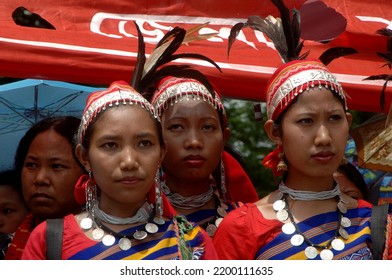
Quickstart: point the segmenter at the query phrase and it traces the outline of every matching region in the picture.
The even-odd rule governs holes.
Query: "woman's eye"
[[[109,142],[105,143],[102,145],[104,148],[111,149],[116,147],[116,144],[113,142]]]
[[[211,124],[206,124],[208,125],[205,125],[201,128],[204,130],[210,131],[215,129],[215,126]]]
[[[337,115],[333,115],[329,118],[335,121],[340,120],[343,118],[341,115],[335,114]]]
[[[172,124],[174,125],[170,125],[168,128],[168,130],[172,131],[176,131],[182,129],[182,126],[179,124]]]
[[[65,165],[59,164],[53,164],[52,167],[54,169],[62,169],[66,168]]]
[[[140,140],[139,146],[144,147],[152,146],[154,144],[149,140],[142,140],[141,142]]]
[[[303,118],[305,119],[301,119],[297,122],[300,123],[307,124],[311,124],[313,122],[311,118]]]
[[[37,164],[33,162],[25,162],[24,166],[27,168],[33,168],[37,167]]]

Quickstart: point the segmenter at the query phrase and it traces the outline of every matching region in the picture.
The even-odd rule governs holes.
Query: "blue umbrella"
[[[69,115],[81,117],[88,94],[103,88],[98,88],[57,81],[30,79],[21,80],[21,81],[0,85],[0,163],[0,169],[4,169],[12,167],[15,152],[20,139],[33,124],[44,118],[52,116]]]

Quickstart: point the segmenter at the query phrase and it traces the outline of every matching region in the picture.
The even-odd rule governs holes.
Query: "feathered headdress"
[[[272,41],[282,60],[283,64],[274,73],[268,82],[267,97],[267,114],[268,118],[276,121],[279,117],[297,96],[308,89],[314,87],[325,87],[338,94],[342,100],[347,110],[345,93],[335,76],[325,66],[336,58],[355,53],[357,51],[351,48],[340,47],[330,48],[321,55],[318,60],[313,60],[307,59],[309,52],[301,54],[304,42],[301,38],[301,19],[299,10],[295,9],[288,9],[282,0],[271,0],[274,5],[278,8],[280,14],[280,18],[276,18],[270,15],[265,18],[258,16],[252,16],[244,23],[238,23],[233,26],[230,33],[228,43],[228,56],[232,45],[241,29],[249,27],[255,30],[263,32]],[[263,159],[263,166],[272,169],[275,175],[284,175],[277,169],[277,164],[280,160],[279,154],[282,152],[277,148]],[[258,113],[260,104],[253,107]]]
[[[377,34],[381,35],[386,36],[387,40],[387,49],[385,53],[379,52],[377,52],[377,55],[382,58],[385,62],[385,64],[381,67],[387,66],[391,71],[392,67],[392,30],[387,28],[385,28],[377,30]],[[392,73],[390,74],[385,74],[369,76],[363,80],[385,80],[384,84],[383,85],[380,97],[380,109],[382,112],[385,106],[385,93],[388,82],[392,80]],[[386,126],[392,124],[391,116],[392,114],[392,105],[386,122]]]
[[[271,15],[264,18],[257,16],[250,16],[245,23],[240,22],[234,25],[231,29],[228,41],[228,56],[232,45],[241,29],[248,27],[261,32],[268,36],[273,43],[281,58],[284,64],[294,60],[302,60],[307,58],[309,54],[309,51],[303,54],[301,52],[304,44],[304,40],[301,40],[301,20],[300,11],[294,8],[291,9],[287,8],[282,0],[270,0],[278,9],[281,16],[276,18]],[[356,49],[345,47],[335,47],[327,50],[318,58],[323,64],[328,65],[333,60],[339,57],[357,53]],[[319,41],[324,41],[321,37]]]
[[[199,34],[197,32],[209,23],[202,24],[188,30],[178,27],[174,28],[165,34],[163,38],[159,41],[154,49],[148,58],[146,59],[144,39],[138,26],[135,21],[136,28],[138,33],[138,55],[134,73],[132,78],[131,85],[138,91],[146,95],[150,94],[158,82],[164,78],[169,76],[191,78],[198,80],[209,90],[213,93],[214,91],[213,87],[204,74],[187,64],[181,65],[167,64],[179,58],[191,58],[203,60],[208,62],[214,66],[220,71],[222,70],[213,60],[203,55],[195,53],[183,53],[175,54],[181,45],[196,41],[204,40],[213,37],[217,33]]]

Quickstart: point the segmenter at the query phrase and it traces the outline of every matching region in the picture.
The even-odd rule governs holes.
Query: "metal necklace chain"
[[[177,208],[184,209],[193,209],[198,208],[203,206],[212,199],[214,191],[212,187],[210,186],[207,192],[201,194],[188,197],[185,197],[177,193],[172,193],[169,187],[167,186],[165,181],[162,181],[161,184],[162,189],[164,193],[172,205]]]

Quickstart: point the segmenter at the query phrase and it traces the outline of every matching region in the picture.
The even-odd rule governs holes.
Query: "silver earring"
[[[157,224],[161,225],[165,223],[164,219],[163,218],[163,214],[162,195],[161,183],[160,174],[160,168],[159,168],[156,173],[155,180],[155,213],[154,222]]]

